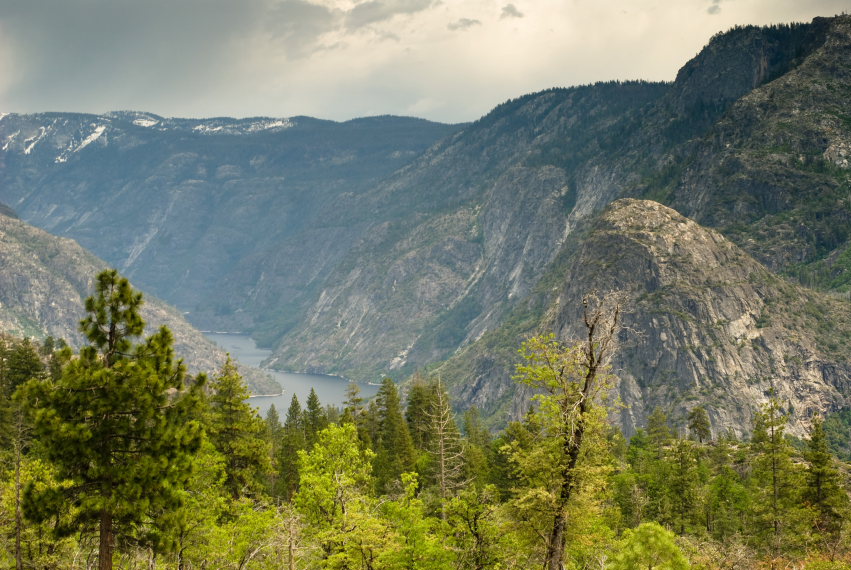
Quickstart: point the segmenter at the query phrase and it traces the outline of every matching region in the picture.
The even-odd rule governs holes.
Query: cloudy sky
[[[0,0],[0,112],[144,110],[171,117],[308,115],[338,120],[377,114],[413,115],[446,122],[474,120],[505,99],[546,88],[614,79],[673,80],[678,68],[697,53],[713,34],[739,24],[764,24],[810,20],[817,15],[829,16],[851,9],[849,0]]]

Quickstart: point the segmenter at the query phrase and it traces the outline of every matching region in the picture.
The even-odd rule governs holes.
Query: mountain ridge
[[[689,356],[675,356],[651,319],[633,323],[647,330],[647,353],[621,366],[633,376],[627,395],[633,412],[620,419],[629,430],[645,420],[650,405],[665,405],[678,418],[693,401],[664,399],[647,384],[662,378],[638,360],[649,359],[671,374],[665,383],[685,399],[695,385],[737,384],[755,406],[766,390],[760,367],[782,371],[782,392],[801,406],[800,421],[819,403],[829,410],[848,404],[831,390],[844,386],[846,346],[835,330],[846,330],[835,299],[797,288],[784,277],[842,292],[851,288],[850,178],[851,124],[843,110],[850,96],[851,17],[841,16],[803,24],[737,28],[715,36],[669,83],[613,82],[544,91],[508,100],[474,123],[452,126],[413,123],[391,117],[341,125],[316,123],[309,132],[281,124],[263,132],[252,119],[186,122],[182,134],[159,146],[139,143],[157,117],[134,113],[125,120],[149,123],[112,135],[90,123],[70,142],[87,161],[77,172],[48,152],[39,159],[44,125],[31,118],[0,118],[0,151],[0,197],[26,218],[81,237],[153,280],[201,326],[240,328],[274,350],[272,364],[282,369],[334,373],[369,381],[390,373],[398,378],[448,359],[446,370],[460,370],[456,358],[471,350],[480,357],[454,379],[461,406],[475,401],[518,418],[528,394],[518,395],[504,379],[519,338],[544,323],[567,336],[574,314],[554,309],[553,298],[582,296],[562,289],[582,275],[577,262],[601,231],[598,220],[620,198],[652,199],[695,220],[682,222],[709,243],[711,227],[740,248],[734,259],[756,258],[735,266],[762,284],[713,287],[706,277],[683,290],[666,284],[673,297],[633,298],[646,314],[668,305],[666,340],[678,332],[704,344],[676,345]],[[806,300],[799,329],[777,317],[772,325],[769,299],[788,307],[791,296]],[[750,418],[723,390],[713,396],[734,409],[713,416],[713,422],[743,427]],[[690,306],[715,319],[705,326],[689,326]],[[719,296],[744,294],[757,295],[747,310]],[[649,264],[663,267],[633,240],[624,242]],[[752,338],[737,339],[721,321],[737,322]],[[10,141],[16,121],[28,121],[31,131]],[[813,395],[798,394],[803,379],[818,388]],[[788,340],[809,330],[815,344]],[[67,148],[70,138],[53,138],[53,150]],[[680,219],[647,206],[646,215]],[[797,360],[828,370],[823,373],[802,368]],[[51,168],[68,168],[63,176],[50,177]],[[119,145],[99,147],[110,135]],[[702,374],[713,374],[712,382],[700,384]],[[136,162],[131,176],[121,169]]]

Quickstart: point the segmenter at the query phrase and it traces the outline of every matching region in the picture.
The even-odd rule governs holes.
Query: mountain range
[[[29,223],[77,241],[131,277],[136,284],[180,308],[197,327],[244,331],[275,350],[269,365],[287,370],[335,373],[361,380],[406,376],[421,368],[443,376],[461,406],[477,404],[498,424],[525,412],[529,395],[510,382],[518,344],[525,335],[552,329],[566,339],[576,334],[578,302],[588,291],[621,291],[629,301],[621,347],[612,366],[620,378],[621,424],[630,432],[658,405],[679,422],[696,403],[707,405],[714,426],[746,434],[754,408],[776,393],[793,419],[793,433],[803,433],[812,415],[848,407],[847,291],[851,285],[851,163],[851,17],[842,16],[793,25],[736,28],[717,36],[668,83],[614,82],[544,91],[505,102],[474,123],[451,126],[398,117],[374,117],[339,123],[303,118],[171,120],[146,113],[3,115],[0,119],[0,198]]]

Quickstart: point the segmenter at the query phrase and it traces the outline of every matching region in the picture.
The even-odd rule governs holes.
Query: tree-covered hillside
[[[114,271],[99,274],[82,326],[89,343],[77,354],[52,344],[1,338],[0,352],[0,563],[9,568],[110,569],[161,568],[411,570],[565,568],[726,568],[789,567],[814,569],[848,569],[851,557],[847,520],[850,515],[848,469],[831,454],[824,421],[817,417],[805,439],[794,444],[785,436],[789,415],[775,396],[756,412],[749,440],[712,428],[705,407],[694,405],[681,429],[671,425],[661,408],[629,440],[606,419],[619,404],[608,397],[614,377],[608,364],[615,350],[625,308],[623,296],[586,297],[580,326],[586,333],[583,341],[566,346],[551,335],[531,338],[519,349],[516,381],[539,392],[524,418],[496,434],[484,428],[477,408],[456,417],[440,377],[418,376],[403,394],[388,377],[373,402],[363,402],[353,383],[344,407],[323,407],[313,392],[303,406],[295,396],[285,415],[272,407],[264,420],[248,405],[243,381],[230,361],[210,376],[189,376],[173,357],[172,340],[167,328],[146,337],[138,311],[142,298]]]

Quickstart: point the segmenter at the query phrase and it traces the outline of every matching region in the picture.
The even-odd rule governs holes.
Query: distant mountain
[[[5,208],[0,208],[0,307],[0,332],[19,337],[33,337],[40,339],[50,336],[61,339],[78,348],[84,341],[79,329],[79,322],[85,316],[84,301],[94,291],[94,276],[108,266],[70,239],[58,238],[2,213]],[[177,311],[154,298],[147,295],[141,312],[147,327],[146,335],[152,333],[162,325],[168,326],[175,338],[175,347],[178,354],[193,372],[216,372],[225,361],[225,352],[188,324]],[[266,375],[256,370],[242,369],[254,392],[267,394],[280,392],[280,386]]]
[[[642,425],[651,406],[662,405],[677,422],[696,401],[708,404],[714,425],[746,432],[752,410],[774,385],[801,433],[812,411],[847,407],[846,299],[839,294],[851,290],[851,123],[846,110],[851,91],[851,16],[783,26],[737,28],[717,36],[668,83],[614,82],[534,93],[506,102],[473,124],[449,126],[387,116],[336,124],[309,119],[168,120],[146,114],[5,116],[0,121],[0,196],[27,221],[79,240],[182,309],[199,325],[244,329],[274,349],[272,363],[281,369],[336,373],[359,379],[401,378],[418,369],[440,366],[462,406],[475,402],[504,421],[523,412],[529,396],[508,381],[522,335],[552,329],[568,337],[577,314],[569,306],[589,288],[624,287],[630,298],[629,326],[645,334],[625,341],[616,366],[623,378],[621,393],[630,406],[620,419],[627,429]],[[833,296],[802,288],[796,282],[834,292]]]
[[[283,119],[167,119],[147,113],[119,112],[100,116],[62,113],[3,116],[0,120],[0,200],[12,206],[25,220],[55,234],[74,239],[121,270],[144,289],[181,307],[201,328],[254,330],[272,315],[297,313],[300,300],[314,289],[365,228],[372,212],[360,207],[359,196],[386,175],[407,164],[437,140],[459,128],[415,119],[385,116],[338,123],[302,117]]]

